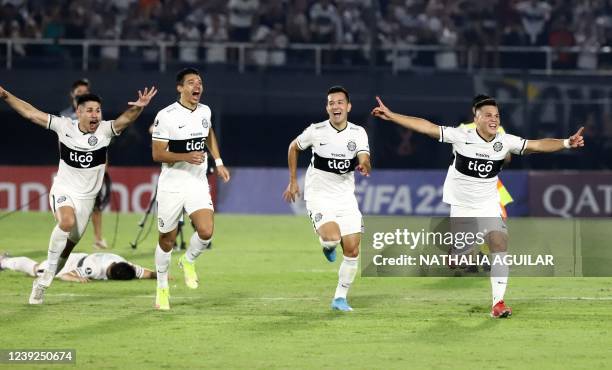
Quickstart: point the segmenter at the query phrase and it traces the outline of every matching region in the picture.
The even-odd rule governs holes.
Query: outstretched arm
[[[297,164],[298,156],[300,151],[299,147],[297,143],[297,139],[295,139],[289,144],[288,155],[288,165],[290,176],[289,184],[283,194],[284,200],[288,202],[293,202],[299,197],[300,193],[299,186],[297,180]]]
[[[211,127],[207,139],[207,146],[212,156],[215,160],[217,174],[221,177],[223,181],[227,183],[230,179],[230,175],[227,169],[220,160],[221,159],[219,145],[214,131]],[[221,162],[218,164],[216,163]]]
[[[406,128],[429,136],[436,139],[440,139],[440,127],[437,125],[427,120],[421,118],[403,115],[393,112],[383,104],[382,100],[377,95],[376,99],[379,105],[372,110],[371,114],[378,118],[391,121]]]
[[[114,129],[117,133],[121,132],[136,120],[143,110],[149,103],[153,97],[157,94],[157,90],[154,86],[149,90],[146,86],[143,93],[140,89],[138,92],[139,97],[137,101],[133,102],[127,102],[131,107],[119,116],[113,123]]]
[[[46,128],[49,121],[49,114],[41,111],[36,108],[29,103],[22,100],[13,95],[1,86],[0,87],[0,98],[6,102],[10,107],[23,117],[38,125]]]
[[[143,268],[143,274],[142,279],[155,279],[157,278],[156,271],[153,271],[146,268]]]
[[[358,155],[358,159],[359,163],[357,167],[357,170],[363,175],[369,178],[371,171],[370,155],[366,153],[361,153],[359,154]]]
[[[525,149],[525,153],[547,153],[560,151],[566,149],[576,149],[584,146],[584,138],[582,135],[585,127],[580,127],[576,133],[567,139],[550,139],[528,140]]]

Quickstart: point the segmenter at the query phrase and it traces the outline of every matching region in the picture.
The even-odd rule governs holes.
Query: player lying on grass
[[[157,274],[153,271],[128,261],[124,258],[118,255],[110,253],[96,253],[92,254],[80,253],[72,253],[68,258],[63,268],[54,276],[60,280],[78,282],[87,282],[90,280],[131,280],[136,278],[141,279],[155,279]],[[48,267],[48,261],[46,260],[39,263],[27,257],[11,257],[6,254],[0,255],[0,270],[4,270],[19,271],[33,277],[40,277]]]
[[[479,226],[479,230],[487,230],[485,240],[490,248],[492,260],[498,256],[502,259],[507,253],[507,230],[499,204],[500,200],[497,188],[498,175],[508,152],[519,155],[527,153],[547,153],[560,151],[566,149],[576,149],[584,146],[583,127],[567,139],[550,139],[528,140],[512,135],[499,133],[500,117],[496,101],[492,98],[483,99],[474,106],[474,118],[475,128],[439,126],[425,119],[403,115],[393,112],[377,97],[378,106],[371,111],[373,116],[393,122],[408,129],[427,135],[444,143],[453,144],[454,159],[448,170],[443,189],[443,202],[450,204],[451,222],[453,218],[479,218],[476,222],[486,222],[485,228]],[[513,312],[503,301],[508,279],[509,267],[503,264],[494,264],[491,269],[492,299],[491,317],[509,317]]]
[[[0,87],[0,98],[19,114],[33,123],[56,133],[59,140],[60,158],[58,171],[49,194],[50,204],[57,222],[51,233],[48,250],[48,264],[43,274],[34,280],[29,300],[29,304],[43,304],[45,290],[50,286],[57,271],[61,270],[72,251],[83,235],[94,207],[95,199],[102,186],[107,158],[107,148],[113,137],[118,135],[135,121],[157,92],[155,87],[138,92],[138,100],[127,103],[130,107],[113,121],[102,120],[101,98],[93,94],[80,95],[77,99],[76,121],[66,117],[59,117],[43,112]]]

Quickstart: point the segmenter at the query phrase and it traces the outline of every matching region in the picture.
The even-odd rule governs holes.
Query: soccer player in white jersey
[[[128,261],[124,258],[116,254],[108,253],[96,253],[92,254],[80,253],[72,253],[68,258],[63,268],[57,272],[55,278],[66,281],[79,282],[87,282],[90,280],[119,280],[146,279],[152,279],[156,278],[155,272]],[[40,277],[48,267],[48,260],[39,263],[27,257],[11,257],[5,254],[0,256],[0,270],[6,270],[19,271],[33,277]]]
[[[112,137],[118,135],[132,123],[133,123],[157,92],[155,87],[138,92],[138,101],[128,103],[131,107],[113,121],[102,120],[101,100],[97,95],[89,94],[78,97],[77,120],[64,117],[58,117],[41,111],[0,87],[0,98],[23,117],[42,127],[55,131],[60,143],[60,159],[58,171],[49,194],[50,204],[57,222],[51,234],[48,252],[48,266],[42,276],[35,280],[29,300],[29,304],[42,304],[45,290],[49,287],[57,271],[63,267],[72,250],[83,234],[90,218],[96,196],[102,185],[108,146]]]
[[[449,167],[443,190],[443,201],[451,206],[450,217],[486,218],[494,221],[494,227],[484,236],[490,247],[492,261],[498,256],[503,259],[507,252],[507,232],[502,216],[496,184],[505,157],[509,153],[520,155],[528,153],[547,153],[584,147],[583,127],[567,139],[550,139],[528,140],[512,135],[499,133],[500,120],[499,111],[494,98],[482,99],[474,107],[474,122],[477,128],[438,126],[425,119],[403,115],[393,112],[377,97],[378,106],[372,110],[372,115],[385,120],[389,120],[406,128],[429,136],[442,142],[452,144],[455,158]],[[492,299],[491,316],[495,318],[509,317],[512,313],[511,308],[505,305],[504,298],[508,277],[508,265],[493,264],[491,271]]]
[[[336,245],[341,244],[343,251],[343,260],[340,266],[338,284],[331,306],[333,310],[352,311],[346,299],[349,288],[357,274],[359,249],[363,227],[362,218],[355,195],[354,170],[358,170],[365,176],[369,176],[371,170],[368,137],[366,132],[363,128],[348,121],[348,114],[351,109],[349,93],[342,86],[335,86],[328,89],[326,109],[329,119],[322,122],[311,124],[290,144],[288,154],[288,164],[290,175],[290,181],[283,195],[285,201],[292,202],[299,196],[300,191],[297,181],[297,159],[300,151],[311,148],[312,158],[306,173],[304,195],[308,212],[326,258],[332,263],[336,258]]]
[[[177,234],[178,221],[184,209],[188,214],[196,230],[191,237],[186,253],[179,259],[179,265],[184,271],[185,283],[189,288],[196,289],[199,285],[194,263],[196,259],[210,244],[213,233],[214,221],[214,212],[207,179],[207,147],[215,161],[217,174],[225,182],[229,181],[230,176],[222,161],[217,140],[211,125],[211,109],[206,105],[200,103],[204,88],[201,76],[195,68],[185,68],[177,74],[176,87],[179,94],[178,100],[160,111],[155,118],[152,136],[152,152],[153,160],[162,163],[162,170],[158,181],[157,198],[159,241],[155,253],[155,260],[157,272],[157,290],[155,308],[162,310],[170,310],[169,299],[168,272],[173,248]]]

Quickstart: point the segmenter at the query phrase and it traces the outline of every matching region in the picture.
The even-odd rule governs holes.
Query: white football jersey
[[[331,200],[335,202],[355,201],[355,194],[354,171],[358,163],[357,155],[361,153],[369,153],[368,137],[364,128],[349,122],[343,130],[339,131],[328,120],[312,124],[297,137],[297,146],[302,150],[312,147],[312,159],[306,173],[304,195],[305,201],[312,201]]]
[[[443,189],[443,201],[448,204],[474,208],[485,207],[499,203],[499,194],[497,188],[498,174],[501,170],[507,153],[522,155],[528,140],[512,135],[498,132],[492,140],[487,142],[480,136],[475,128],[457,127],[448,127],[440,126],[440,142],[453,144],[454,159],[448,170]]]
[[[107,158],[107,148],[113,137],[118,135],[113,126],[113,121],[101,121],[98,127],[94,133],[85,133],[79,130],[78,121],[68,118],[49,115],[48,129],[55,131],[59,139],[60,151],[60,157],[59,168],[51,189],[51,193],[65,193],[77,199],[94,199],[102,186]]]
[[[206,141],[212,124],[211,119],[211,109],[203,104],[198,104],[195,110],[188,109],[178,102],[176,102],[158,112],[154,122],[152,137],[155,140],[168,142],[168,151],[176,153],[187,153],[193,151],[204,151],[206,147]],[[183,161],[170,164],[162,162],[162,170],[159,178],[158,189],[169,192],[178,192],[187,185],[191,184],[198,186],[203,182],[207,182],[207,158],[202,164],[196,165]]]
[[[108,280],[107,271],[108,267],[113,263],[124,262],[128,263],[135,268],[136,276],[139,279],[143,278],[144,272],[144,268],[138,265],[129,262],[122,257],[118,255],[110,253],[95,253],[90,255],[85,253],[71,253],[63,268],[56,274],[57,276],[66,274],[75,271],[82,277],[86,277],[92,280]],[[44,260],[38,267],[38,274],[42,274],[48,266],[48,261]]]

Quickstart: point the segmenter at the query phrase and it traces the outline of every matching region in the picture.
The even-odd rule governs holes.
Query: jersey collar
[[[496,139],[498,135],[497,132],[495,135],[491,140],[487,140],[480,135],[480,134],[476,127],[474,130],[481,139],[485,142],[489,143]]]
[[[348,120],[346,125],[343,129],[339,130],[331,123],[332,122],[328,120],[329,125],[338,133],[339,133],[347,129],[349,125],[349,124]]]
[[[193,109],[190,108],[184,105],[179,101],[181,100],[177,100],[176,103],[182,107],[188,110],[192,113],[196,111],[198,107],[198,105]]]

